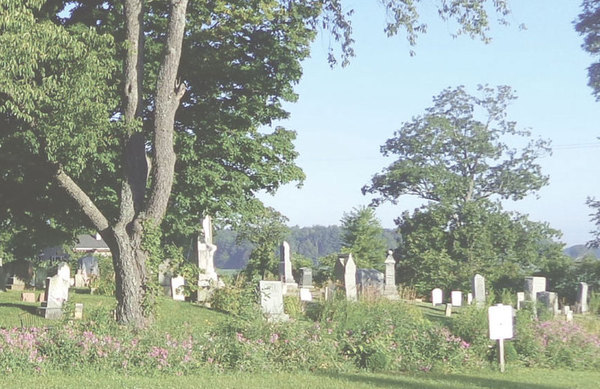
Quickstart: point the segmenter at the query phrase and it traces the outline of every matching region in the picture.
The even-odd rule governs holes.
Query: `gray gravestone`
[[[543,291],[537,293],[536,297],[539,304],[552,312],[553,315],[557,315],[559,312],[558,299],[558,295],[553,292]]]
[[[472,280],[472,289],[473,299],[476,305],[480,307],[485,305],[486,301],[485,288],[485,279],[481,274],[476,274]]]
[[[358,269],[356,272],[356,282],[360,289],[361,293],[368,293],[376,295],[382,295],[384,288],[384,274],[376,269]]]
[[[344,288],[347,300],[353,301],[357,301],[356,269],[356,265],[353,259],[351,254],[341,254],[335,264],[334,272],[336,277],[336,280],[342,284]]]
[[[462,291],[451,291],[451,305],[459,307],[462,306],[462,300],[463,296],[462,295]]]
[[[285,321],[290,317],[284,313],[283,294],[283,285],[281,281],[259,281],[260,297],[260,302],[263,314],[266,316],[269,321]]]
[[[588,303],[588,284],[584,282],[580,282],[579,285],[577,299],[577,305],[578,313],[584,313],[588,312],[589,308]]]
[[[304,267],[300,268],[300,284],[301,288],[313,288],[312,281],[312,269],[308,267]]]
[[[98,258],[89,255],[84,257],[83,257],[78,260],[78,266],[82,271],[82,273],[86,280],[92,277],[99,277],[99,263]]]
[[[431,297],[432,305],[435,306],[443,303],[443,293],[442,289],[438,288],[434,288],[431,293]]]
[[[538,292],[546,291],[546,277],[526,277],[524,281],[524,287],[525,299],[529,301],[536,301]]]
[[[69,280],[64,278],[57,274],[57,275],[47,278],[45,295],[46,301],[42,305],[44,312],[45,319],[58,319],[62,317],[62,310],[64,303],[68,300]]]
[[[396,285],[395,278],[395,268],[396,262],[393,256],[393,250],[388,250],[388,254],[385,261],[385,283],[383,292],[384,296],[391,299],[395,299],[399,297]]]

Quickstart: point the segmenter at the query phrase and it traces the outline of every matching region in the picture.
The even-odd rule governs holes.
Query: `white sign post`
[[[512,306],[508,305],[497,304],[497,305],[489,307],[488,311],[489,327],[490,339],[498,341],[500,372],[504,372],[505,368],[504,355],[504,339],[509,339],[513,338],[513,310]]]

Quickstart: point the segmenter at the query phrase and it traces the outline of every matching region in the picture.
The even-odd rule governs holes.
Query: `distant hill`
[[[600,258],[600,248],[589,248],[585,245],[581,244],[579,245],[575,245],[564,249],[563,252],[570,257],[575,259],[583,257],[587,255],[591,255],[597,258]]]
[[[290,232],[286,239],[290,245],[292,252],[298,253],[315,261],[330,254],[340,252],[342,246],[341,237],[341,227],[333,225],[332,226],[290,227]],[[215,238],[215,243],[218,248],[215,254],[215,264],[217,268],[224,269],[240,269],[245,267],[252,250],[252,245],[248,242],[244,242],[236,243],[237,232],[230,230],[216,231]],[[395,248],[397,245],[395,231],[391,229],[384,229],[384,239],[386,239],[389,248]],[[385,253],[382,253],[382,261],[385,257]]]

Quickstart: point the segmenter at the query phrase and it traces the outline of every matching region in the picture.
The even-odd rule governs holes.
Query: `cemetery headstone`
[[[525,293],[523,292],[517,292],[517,304],[516,309],[518,310],[522,309],[521,308],[522,303],[525,301]]]
[[[41,302],[39,303],[46,301],[45,297],[45,293],[43,290],[39,295],[37,299],[37,302]]]
[[[56,274],[64,280],[66,280],[70,282],[71,277],[70,273],[70,269],[69,265],[65,262],[62,262],[58,264],[57,268],[57,272]]]
[[[78,266],[87,282],[91,277],[99,277],[99,262],[97,257],[90,255],[88,255],[83,257],[78,260]]]
[[[384,274],[379,271],[375,269],[358,269],[356,272],[356,283],[362,295],[363,294],[367,294],[371,296],[379,296],[383,293],[384,287]]]
[[[431,293],[431,297],[432,305],[435,306],[443,303],[443,293],[442,289],[438,288],[434,288]]]
[[[472,292],[468,292],[467,295],[467,304],[470,305],[472,304],[473,300],[473,296]]]
[[[179,275],[180,276],[172,277],[171,280],[171,291],[173,300],[180,301],[185,301],[185,295],[183,289],[183,288],[185,284],[185,280],[183,276]]]
[[[284,241],[280,247],[280,255],[279,272],[280,280],[283,284],[283,291],[284,295],[287,294],[297,293],[298,285],[295,280],[293,276],[293,272],[291,258],[291,251],[290,246],[288,242]]]
[[[75,287],[78,288],[83,288],[87,285],[86,280],[82,269],[78,269],[77,273],[75,275]]]
[[[485,289],[485,279],[481,274],[476,274],[472,280],[472,291],[474,300],[476,305],[480,307],[485,305],[486,300]]]
[[[284,313],[283,294],[283,286],[281,281],[263,281],[265,280],[259,282],[260,296],[260,300],[262,311],[269,321],[285,321],[289,319],[288,315]]]
[[[462,291],[451,291],[451,302],[452,306],[456,306],[458,307],[462,306]]]
[[[537,302],[543,307],[551,311],[553,315],[557,315],[559,312],[558,299],[558,295],[554,292],[543,291],[537,293]]]
[[[68,300],[69,280],[63,278],[58,274],[54,276],[47,278],[45,296],[46,297],[45,302],[42,302],[42,308],[46,319],[58,319],[62,317],[64,303]]]
[[[356,265],[353,259],[351,254],[341,254],[335,264],[334,273],[337,281],[341,283],[345,291],[346,299],[352,301],[357,301],[356,269]]]
[[[35,271],[34,279],[34,283],[36,288],[43,289],[45,288],[46,278],[48,278],[48,269],[44,267],[38,267]]]
[[[574,312],[570,311],[565,315],[565,320],[568,322],[572,322],[573,320],[573,313]]]
[[[396,266],[396,262],[393,256],[393,250],[388,250],[388,254],[385,261],[385,285],[383,293],[386,298],[391,299],[395,299],[399,298],[398,291],[396,286],[395,275],[396,271],[395,266]]]
[[[31,292],[23,292],[21,295],[21,301],[24,302],[35,302],[35,293]]]
[[[313,288],[312,281],[312,269],[308,267],[304,267],[300,268],[300,284],[301,288]]]
[[[214,257],[217,247],[213,242],[213,233],[212,220],[210,216],[206,216],[203,220],[202,225],[202,233],[196,240],[196,253],[198,261],[198,266],[200,270],[198,278],[198,285],[197,302],[207,303],[215,288],[218,288],[224,285],[216,272],[214,264]],[[201,240],[203,235],[204,242]]]
[[[334,286],[330,285],[331,286],[326,286],[324,289],[324,297],[325,301],[332,301],[334,298],[335,293],[335,289]]]
[[[526,277],[524,281],[524,287],[525,299],[529,301],[536,301],[538,292],[546,291],[546,277]]]
[[[306,302],[311,302],[312,300],[312,294],[309,288],[300,288],[300,300]]]
[[[83,319],[83,303],[77,303],[75,304],[74,315],[74,319],[79,320]]]
[[[26,290],[25,289],[25,281],[15,275],[15,276],[12,277],[11,290],[20,291]]]
[[[168,259],[160,263],[158,267],[158,282],[163,291],[163,295],[167,296],[172,297],[171,284],[171,280],[172,274],[170,262]]]
[[[445,316],[447,317],[451,317],[452,311],[452,306],[454,306],[450,303],[447,303],[445,309]]]
[[[587,313],[589,309],[588,300],[588,284],[584,282],[580,282],[579,285],[578,290],[577,301],[577,305],[579,312],[577,313]]]

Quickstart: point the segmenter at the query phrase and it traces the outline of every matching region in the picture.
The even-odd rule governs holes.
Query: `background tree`
[[[272,208],[268,207],[262,208],[261,213],[255,213],[253,221],[248,221],[243,225],[239,231],[238,238],[249,241],[253,246],[248,263],[244,271],[251,279],[257,275],[262,279],[272,278],[278,276],[280,259],[279,252],[279,248],[289,231],[285,223],[288,219],[284,216]]]
[[[465,288],[474,273],[483,273],[498,287],[516,287],[515,281],[525,273],[542,270],[545,258],[560,255],[561,245],[552,241],[560,235],[545,224],[529,222],[522,214],[503,212],[499,199],[518,200],[540,188],[548,182],[536,161],[537,157],[549,151],[548,142],[543,140],[530,141],[522,150],[508,147],[507,137],[528,137],[530,132],[517,130],[516,123],[507,119],[506,107],[515,97],[510,87],[501,86],[496,88],[479,87],[480,96],[471,96],[461,87],[447,89],[434,98],[434,105],[422,115],[405,124],[382,148],[383,155],[395,155],[398,159],[381,173],[374,176],[371,184],[363,188],[363,192],[379,194],[373,203],[378,204],[384,201],[397,202],[402,195],[415,195],[429,202],[412,214],[406,213],[397,220],[402,242],[398,255],[401,260],[399,268],[399,280],[415,285],[423,294],[433,287]]]
[[[0,155],[13,174],[1,174],[2,191],[26,180],[41,189],[42,196],[59,191],[65,195],[50,197],[46,214],[28,213],[40,221],[52,220],[59,230],[86,227],[98,230],[112,251],[116,278],[117,314],[118,321],[144,327],[151,315],[151,292],[161,247],[197,230],[203,215],[212,214],[235,223],[251,212],[254,195],[260,190],[275,191],[280,184],[304,177],[294,163],[293,132],[277,129],[268,135],[257,129],[287,115],[280,102],[296,98],[291,87],[301,77],[300,60],[308,55],[309,44],[318,28],[328,29],[341,44],[341,59],[352,55],[351,26],[340,0],[210,1],[164,0],[151,1],[133,0],[1,0],[0,44]],[[485,3],[502,16],[508,12],[505,1],[451,2],[438,1],[441,17],[458,21],[456,32],[487,39],[488,19]],[[391,36],[404,29],[412,45],[425,26],[419,22],[418,8],[421,2],[389,1],[382,3],[392,16],[386,30]],[[32,202],[12,203],[13,214],[23,214],[18,208],[29,210]]]
[[[350,212],[344,214],[341,220],[342,244],[342,250],[351,253],[356,262],[358,267],[365,268],[383,268],[387,248],[386,241],[383,237],[383,229],[379,221],[376,217],[374,209],[370,207],[361,206],[355,208]]]

